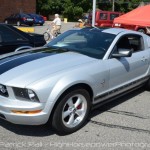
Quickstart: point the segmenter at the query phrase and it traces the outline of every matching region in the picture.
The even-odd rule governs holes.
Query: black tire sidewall
[[[69,93],[68,93],[60,99],[60,101],[57,106],[54,113],[52,121],[52,125],[54,129],[55,129],[57,133],[62,134],[69,134],[74,132],[81,128],[85,123],[89,113],[91,106],[91,102],[89,93],[86,90],[82,89],[76,89],[74,90]],[[62,113],[64,106],[67,101],[71,96],[76,95],[76,94],[80,94],[84,96],[87,102],[87,110],[84,118],[81,122],[81,123],[77,125],[77,126],[73,128],[69,128],[64,125],[62,121]]]

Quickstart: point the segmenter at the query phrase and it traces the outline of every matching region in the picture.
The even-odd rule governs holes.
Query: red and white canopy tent
[[[114,23],[120,24],[135,25],[139,26],[150,27],[150,13],[149,15],[150,9],[150,5],[145,5],[147,6],[142,6],[135,9],[121,16],[114,19]]]

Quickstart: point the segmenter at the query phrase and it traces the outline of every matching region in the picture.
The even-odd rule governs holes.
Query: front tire
[[[56,107],[55,111],[54,109],[54,114],[52,120],[52,125],[54,129],[55,129],[57,133],[63,135],[72,133],[76,131],[82,127],[85,123],[89,113],[91,106],[91,102],[89,93],[84,89],[75,89],[71,91],[66,93],[60,100],[60,101]]]

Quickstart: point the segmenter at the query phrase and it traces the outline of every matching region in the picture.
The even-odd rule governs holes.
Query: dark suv
[[[28,15],[23,13],[16,13],[18,14],[13,14],[10,16],[6,18],[5,18],[4,22],[7,24],[11,24],[19,26],[23,24],[31,26],[34,24],[34,19]]]

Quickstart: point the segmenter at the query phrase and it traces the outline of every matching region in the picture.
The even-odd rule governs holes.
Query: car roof
[[[87,30],[88,31],[96,29],[94,30],[96,31],[100,31],[100,32],[112,34],[117,35],[121,33],[127,33],[136,34],[140,34],[141,35],[139,32],[125,29],[121,28],[108,28],[94,27],[87,27],[80,29],[83,30]]]
[[[106,29],[102,32],[109,33],[116,35],[122,32],[127,32],[127,30],[126,29],[118,28],[110,28]]]

